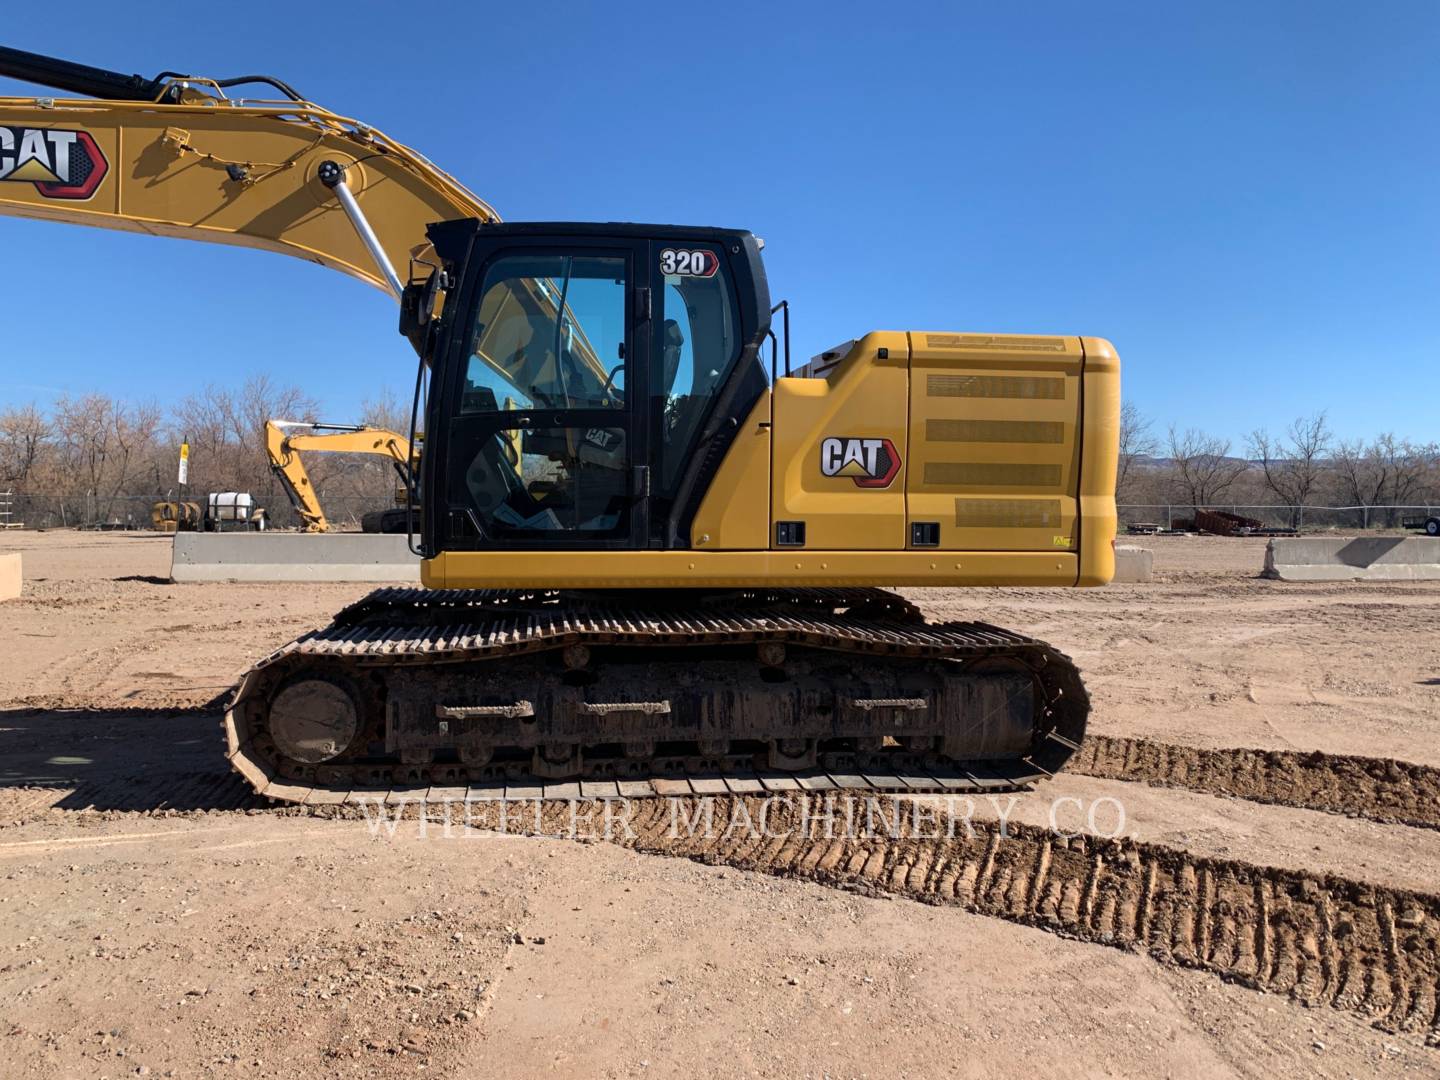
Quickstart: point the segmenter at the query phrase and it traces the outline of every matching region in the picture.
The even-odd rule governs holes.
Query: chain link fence
[[[1411,518],[1426,518],[1440,513],[1440,505],[1374,506],[1318,506],[1211,504],[1201,509],[1230,513],[1261,521],[1265,527],[1280,528],[1297,527],[1302,530],[1360,530],[1401,528],[1403,520]],[[1193,519],[1196,508],[1187,504],[1119,504],[1117,508],[1122,528],[1130,524],[1149,523],[1160,525],[1167,529],[1175,528],[1177,523]]]

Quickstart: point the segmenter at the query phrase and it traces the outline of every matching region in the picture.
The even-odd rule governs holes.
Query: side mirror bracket
[[[422,358],[428,356],[439,323],[436,315],[441,291],[448,288],[449,276],[444,270],[436,269],[423,279],[415,279],[412,266],[411,280],[404,286],[400,299],[399,331]]]

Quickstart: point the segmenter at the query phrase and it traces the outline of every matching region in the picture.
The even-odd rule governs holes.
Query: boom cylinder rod
[[[344,167],[331,159],[321,163],[318,172],[319,179],[335,193],[344,211],[384,277],[388,286],[398,301],[403,295],[403,286],[381,243],[347,185],[344,176]]]
[[[139,75],[130,75],[6,47],[0,46],[0,75],[72,93],[113,100],[156,101],[167,88],[163,79],[148,79]]]

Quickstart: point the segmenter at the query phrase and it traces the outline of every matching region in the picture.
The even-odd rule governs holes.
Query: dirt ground
[[[55,533],[0,536],[0,548],[24,552],[25,594],[0,614],[0,1076],[736,1076],[1085,1076],[1440,1075],[1434,1030],[1387,1030],[1361,1008],[1314,1006],[1129,950],[942,904],[572,840],[372,825],[259,807],[226,774],[215,702],[244,667],[366,592],[365,585],[170,585],[168,539],[157,535]],[[934,617],[981,619],[1046,638],[1078,660],[1093,696],[1092,732],[1183,746],[1325,752],[1440,766],[1440,584],[1288,584],[1258,578],[1265,541],[1159,537],[1144,541],[1156,552],[1157,582],[1092,590],[917,590],[910,594]],[[978,805],[975,817],[1073,829],[1112,830],[1186,854],[1424,894],[1440,893],[1440,831],[1119,780],[1067,774],[1013,805]]]

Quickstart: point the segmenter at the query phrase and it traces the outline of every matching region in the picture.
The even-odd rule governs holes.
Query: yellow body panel
[[[893,441],[902,458],[908,406],[909,351],[906,333],[876,332],[861,337],[825,374],[776,380],[773,409],[774,473],[771,514],[774,521],[805,521],[808,549],[879,551],[904,549],[906,541],[904,465],[884,489],[858,488],[850,475],[826,476],[822,471],[822,444],[826,438],[854,439],[887,438]]]
[[[1077,586],[1103,586],[1113,578],[1115,561],[1114,546],[1118,525],[1114,493],[1118,456],[1121,399],[1119,358],[1113,346],[1104,339],[1085,337],[1082,341],[1085,353],[1083,448],[1080,481],[1081,528],[1079,536],[1080,568]]]
[[[770,540],[770,488],[772,440],[771,435],[771,395],[767,393],[761,397],[744,423],[702,501],[691,530],[692,544],[698,551],[755,550],[768,548]]]
[[[908,511],[910,520],[939,523],[942,550],[1074,551],[1077,546],[1077,475],[1080,464],[1081,376],[1083,357],[1080,340],[1074,337],[913,332],[911,353]]]
[[[429,588],[606,588],[863,586],[1074,585],[1079,563],[1074,553],[1004,552],[967,553],[906,551],[872,552],[798,550],[742,552],[660,551],[544,551],[446,552],[422,563],[422,583]]]

